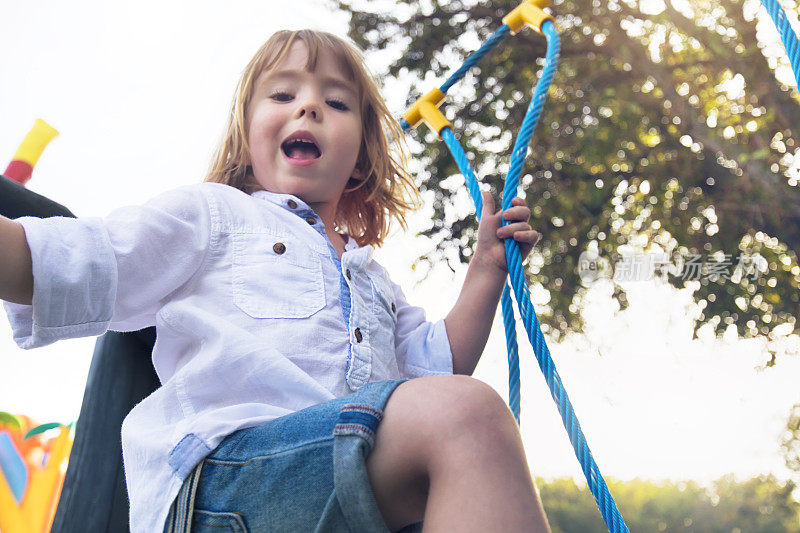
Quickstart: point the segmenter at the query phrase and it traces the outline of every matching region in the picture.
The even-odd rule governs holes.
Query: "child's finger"
[[[486,215],[491,216],[494,212],[494,200],[490,191],[482,191],[481,194],[483,206],[482,213],[482,217]]]
[[[515,240],[522,242],[529,243],[534,246],[541,236],[534,230],[528,230],[526,231],[518,231],[513,234]]]
[[[497,234],[498,238],[506,238],[511,236],[518,232],[530,231],[532,229],[530,225],[525,222],[517,222],[501,227],[497,230]]]
[[[525,221],[529,220],[531,214],[531,210],[525,205],[520,206],[516,206],[505,210],[502,215],[505,220]]]

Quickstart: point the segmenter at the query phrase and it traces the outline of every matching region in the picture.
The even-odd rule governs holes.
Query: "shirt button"
[[[317,223],[316,219],[312,217],[308,217],[307,219],[306,217],[306,221],[309,225],[313,225]]]
[[[391,306],[392,311],[396,313],[396,308],[395,303],[392,303]]]
[[[293,209],[297,208],[297,204],[294,200],[290,199],[289,199],[287,203],[288,206],[292,209]]]
[[[356,338],[357,342],[361,342],[363,338],[359,328],[357,328],[354,330],[354,334]]]
[[[284,253],[286,249],[285,245],[283,243],[277,242],[273,247],[273,251],[279,255]]]
[[[348,280],[351,280],[351,273],[349,269],[347,269],[346,272],[346,276]]]

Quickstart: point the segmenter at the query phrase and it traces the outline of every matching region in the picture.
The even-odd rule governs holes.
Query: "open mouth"
[[[304,160],[311,160],[319,158],[321,156],[321,152],[317,146],[313,141],[302,139],[290,139],[281,144],[281,148],[284,154],[291,159]]]

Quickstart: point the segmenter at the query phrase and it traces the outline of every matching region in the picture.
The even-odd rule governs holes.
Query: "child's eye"
[[[270,98],[280,102],[287,102],[293,99],[292,95],[288,93],[280,91],[276,91],[270,94]],[[341,111],[345,111],[349,109],[347,105],[343,101],[336,99],[330,99],[326,102],[333,108]]]
[[[293,98],[290,94],[280,91],[276,91],[271,94],[270,97],[279,101],[284,101],[282,102],[288,101]],[[282,97],[286,97],[285,99]]]
[[[332,99],[327,101],[328,104],[335,109],[343,111],[345,111],[349,109],[347,105],[342,101],[340,100]]]

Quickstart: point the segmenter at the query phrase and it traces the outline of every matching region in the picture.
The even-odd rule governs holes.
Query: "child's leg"
[[[488,385],[467,376],[433,376],[408,381],[398,386],[388,401],[375,440],[375,445],[366,462],[371,484],[381,513],[392,532],[424,518],[426,531],[524,531],[545,532],[550,530],[542,506],[534,487],[515,420],[502,398]]]

